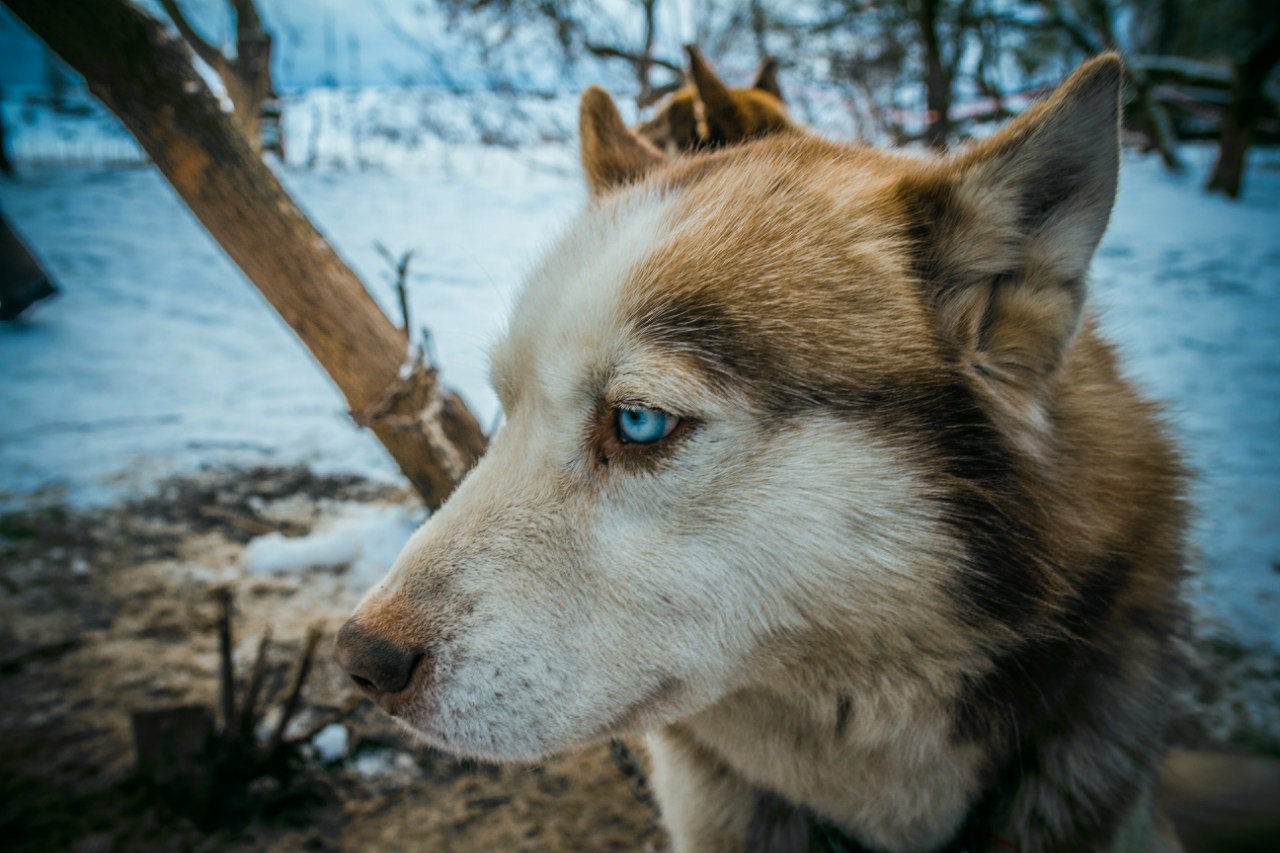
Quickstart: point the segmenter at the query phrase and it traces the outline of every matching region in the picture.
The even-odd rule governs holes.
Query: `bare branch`
[[[655,65],[669,70],[683,77],[684,70],[681,66],[671,61],[655,57],[646,58],[640,54],[611,46],[598,44],[593,42],[584,42],[583,47],[593,55],[599,58],[611,58],[623,60],[637,68],[647,61],[651,65]]]
[[[268,762],[277,753],[286,742],[285,737],[286,730],[297,710],[303,689],[310,672],[314,658],[315,651],[322,634],[319,625],[314,625],[309,628],[302,653],[297,666],[291,686],[274,733],[267,749]]]
[[[215,596],[218,606],[217,630],[219,643],[221,698],[224,734],[229,738],[234,736],[236,724],[235,688],[234,669],[232,654],[232,594],[229,588],[216,589]]]
[[[253,0],[228,0],[236,19],[236,25],[238,33],[246,31],[253,33],[262,33],[263,29],[259,12]]]
[[[352,714],[359,705],[366,700],[361,695],[352,695],[335,711],[321,718],[295,737],[288,740],[289,743],[296,744],[306,743],[318,735],[321,731],[329,726],[342,721]]]
[[[389,11],[381,0],[372,0],[371,5],[389,32],[406,46],[418,52],[429,65],[441,84],[451,92],[461,92],[461,87],[440,58],[439,50],[412,33]]]
[[[684,84],[683,76],[661,86],[652,87],[647,94],[643,94],[637,97],[637,106],[643,109],[653,105],[660,101],[668,95],[680,89]]]
[[[229,61],[225,55],[199,35],[189,23],[175,0],[160,0],[161,5],[169,16],[179,32],[194,52],[207,64],[222,76]]]
[[[1091,55],[1103,52],[1107,46],[1099,36],[1085,24],[1066,0],[1045,0],[1043,6],[1055,25],[1065,31],[1079,49]]]
[[[1230,66],[1199,61],[1176,56],[1138,56],[1130,57],[1130,65],[1144,69],[1155,80],[1199,87],[1218,89],[1229,89],[1234,78]]]
[[[267,670],[267,655],[271,642],[271,630],[269,625],[261,637],[245,690],[245,694],[240,711],[239,729],[240,735],[246,743],[251,741],[257,721],[259,699],[266,680]]]

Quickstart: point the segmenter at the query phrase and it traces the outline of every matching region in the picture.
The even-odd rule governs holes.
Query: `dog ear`
[[[583,94],[580,105],[580,139],[582,159],[590,193],[594,198],[619,186],[637,181],[664,161],[664,157],[649,143],[638,136],[627,127],[610,95],[599,86],[590,86]]]
[[[711,144],[727,144],[739,141],[746,135],[742,116],[729,90],[707,64],[696,45],[689,44],[685,47],[690,63],[690,75],[703,108],[707,131],[707,142]]]
[[[751,88],[768,93],[779,100],[785,102],[777,76],[779,64],[777,58],[767,55],[762,61]]]
[[[958,157],[915,172],[900,185],[914,242],[917,271],[938,311],[943,333],[988,378],[1028,390],[1055,370],[1082,321],[1086,273],[1107,224],[1115,196],[1119,163],[1119,125],[1122,61],[1112,53],[1086,63],[1049,98],[1035,106],[990,139]]]

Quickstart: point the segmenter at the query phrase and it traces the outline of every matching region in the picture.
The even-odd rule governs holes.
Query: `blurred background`
[[[765,56],[778,59],[780,88],[794,119],[836,139],[943,152],[988,134],[1055,86],[1087,55],[1118,49],[1128,68],[1121,189],[1094,267],[1092,305],[1138,386],[1163,404],[1195,475],[1192,596],[1199,615],[1188,649],[1198,667],[1178,728],[1179,742],[1280,756],[1280,106],[1280,4],[1255,0],[817,0],[544,2],[540,0],[161,0],[8,0],[0,8],[0,684],[0,828],[19,850],[375,850],[658,849],[662,842],[639,777],[601,747],[533,768],[476,768],[411,744],[353,696],[327,655],[332,632],[439,499],[455,471],[417,473],[381,430],[400,397],[439,395],[463,414],[448,434],[464,464],[501,420],[484,362],[527,269],[587,199],[576,152],[577,95],[591,82],[609,88],[630,123],[650,118],[686,80],[685,44],[695,43],[729,86],[748,86]],[[386,333],[348,343],[373,364],[363,374],[307,336],[308,311],[336,313],[321,295],[343,291],[345,311],[375,310]],[[289,225],[295,203],[325,238]],[[305,249],[327,242],[337,253],[332,263]],[[213,760],[200,746],[212,732],[220,745]],[[221,118],[199,118],[202,97]]]

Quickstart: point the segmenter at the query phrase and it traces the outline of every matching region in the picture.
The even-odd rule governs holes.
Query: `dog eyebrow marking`
[[[838,736],[842,736],[848,724],[851,713],[851,698],[847,695],[842,693],[838,694],[836,706],[836,726],[835,731]]]

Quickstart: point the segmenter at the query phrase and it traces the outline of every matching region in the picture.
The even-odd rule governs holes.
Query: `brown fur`
[[[901,440],[933,482],[969,554],[954,577],[955,632],[971,632],[989,662],[968,674],[950,711],[957,740],[980,744],[986,755],[983,786],[1001,792],[1000,810],[1026,851],[1102,850],[1148,793],[1161,753],[1168,694],[1180,671],[1169,641],[1182,623],[1182,470],[1152,406],[1138,398],[1119,373],[1114,355],[1082,311],[1085,273],[1114,196],[1117,155],[1114,130],[1101,148],[1085,136],[1118,123],[1119,61],[1104,57],[1079,72],[1056,97],[1031,110],[1002,133],[958,158],[925,163],[788,133],[650,174],[651,183],[684,187],[681,218],[702,224],[660,250],[633,283],[635,323],[654,339],[684,352],[780,420],[814,407],[877,423]],[[775,252],[771,235],[782,231],[794,245],[824,248],[801,260]]]
[[[638,179],[662,161],[662,155],[653,146],[634,136],[627,128],[613,101],[603,89],[592,85],[583,95],[580,106],[580,123],[597,128],[596,132],[582,139],[583,162],[589,186],[593,188],[604,186],[615,186]]]
[[[752,85],[745,88],[728,88],[712,70],[695,46],[686,46],[689,59],[692,83],[671,94],[659,107],[655,117],[637,127],[638,136],[670,155],[735,144],[770,134],[788,130],[794,127],[787,112],[777,77],[777,61],[771,58],[764,60]]]
[[[503,760],[533,757],[620,732],[647,731],[663,817],[677,851],[836,849],[923,853],[981,850],[1007,838],[1023,853],[1166,853],[1177,849],[1152,820],[1152,797],[1179,660],[1172,643],[1182,626],[1183,471],[1154,408],[1131,389],[1086,309],[1085,278],[1115,195],[1120,63],[1114,55],[1088,63],[1052,97],[970,152],[929,162],[789,131],[670,160],[624,125],[607,94],[593,87],[582,98],[582,152],[593,204],[531,279],[493,361],[494,381],[508,419],[482,462],[406,548],[385,583],[358,610],[341,653],[348,669],[385,664],[386,641],[432,662],[409,688],[378,699],[436,746]],[[622,441],[618,411],[639,406],[680,417],[681,427],[655,443]]]

